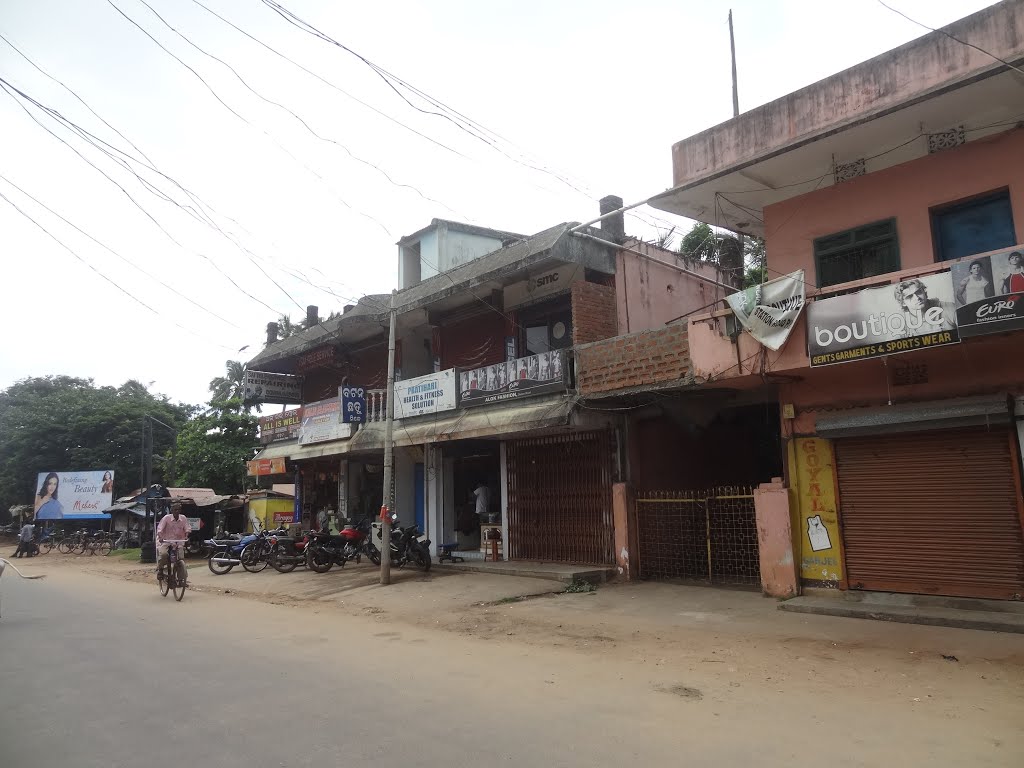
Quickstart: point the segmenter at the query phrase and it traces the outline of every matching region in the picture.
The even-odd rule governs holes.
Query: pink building
[[[685,140],[673,146],[674,189],[654,202],[657,208],[766,238],[768,278],[803,279],[806,302],[785,343],[775,352],[741,329],[729,306],[687,318],[686,344],[694,387],[771,407],[779,422],[778,453],[789,495],[791,536],[761,538],[762,574],[791,556],[796,586],[1018,599],[1024,598],[1024,561],[1021,442],[1024,431],[1024,70],[1024,2],[1006,1]],[[732,425],[732,443],[741,447],[746,424]]]

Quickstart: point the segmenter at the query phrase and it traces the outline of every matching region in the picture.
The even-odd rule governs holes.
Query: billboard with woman
[[[33,502],[34,517],[43,520],[72,519],[79,517],[91,516],[101,513],[112,505],[114,474],[112,470],[96,470],[94,471],[64,472],[51,471],[38,473]]]

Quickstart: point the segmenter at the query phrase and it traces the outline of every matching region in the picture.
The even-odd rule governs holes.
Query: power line
[[[123,193],[133,205],[137,208],[173,243],[183,250],[189,250],[179,241],[119,183],[65,140],[39,121],[17,98],[11,91],[16,93],[32,103],[38,105],[33,99],[0,77],[0,86],[37,125],[72,151]],[[211,258],[200,252],[192,250],[191,252],[208,262],[237,289],[251,299],[274,312],[280,314],[278,310],[254,296],[243,288],[228,274],[217,265]]]
[[[192,0],[192,2],[241,34],[329,87],[400,127],[449,152],[468,160],[467,156],[456,150],[422,133],[360,99],[285,55],[208,7],[198,0]]]
[[[132,261],[111,248],[80,228],[44,203],[1,174],[0,179],[17,190],[56,217],[102,248],[175,294],[219,320],[239,330],[243,330],[240,326],[224,318],[188,296],[184,294]]]
[[[880,0],[878,0],[879,4],[914,24],[930,31],[941,34],[958,43],[976,50],[1011,69],[1021,74],[1024,74],[1024,70],[999,57],[980,47],[955,36],[944,29],[940,28],[933,28],[910,17],[904,13]]]
[[[166,317],[153,307],[142,301],[95,267],[88,261],[50,232],[42,225],[0,191],[0,197],[19,213],[31,222],[44,233],[88,268],[135,302],[154,314],[170,322],[185,331],[209,342],[208,338]],[[233,348],[220,344],[215,345],[229,350]]]
[[[397,182],[385,171],[379,166],[356,155],[344,144],[334,139],[320,134],[295,112],[284,105],[265,96],[250,85],[239,73],[236,69],[224,60],[196,45],[192,40],[162,17],[146,0],[137,0],[151,11],[164,25],[197,51],[221,64],[229,70],[242,85],[259,99],[286,112],[302,125],[310,134],[321,141],[332,144],[342,149],[355,161],[372,168],[384,176],[386,180],[394,186],[412,190],[425,200],[445,208],[450,212],[457,215],[462,215],[442,202],[428,196],[415,186],[405,183]]]
[[[322,182],[335,199],[347,208],[379,226],[390,237],[395,237],[387,227],[374,217],[354,207],[338,194],[330,183],[320,174],[298,159],[272,135],[264,129],[256,126],[225,102],[199,73],[161,43],[139,24],[125,13],[111,0],[107,0],[107,3],[162,50],[174,59],[198,79],[222,106],[242,122],[251,128],[260,132],[280,150],[296,163]]]

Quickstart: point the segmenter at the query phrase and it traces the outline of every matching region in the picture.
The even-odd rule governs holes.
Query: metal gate
[[[506,443],[508,495],[508,546],[510,559],[614,565],[614,531],[611,501],[612,450],[609,433],[603,431],[515,440]]]
[[[1024,592],[1024,541],[1022,537],[1019,489],[1016,484],[1016,436],[1002,426],[993,429],[981,428],[845,438],[836,442],[837,471],[847,580],[851,589],[858,589],[1020,600]]]
[[[678,579],[699,580],[714,584],[760,584],[760,566],[753,492],[751,487],[721,487],[700,491],[644,491],[636,493],[636,514],[638,537],[639,574],[642,579]]]

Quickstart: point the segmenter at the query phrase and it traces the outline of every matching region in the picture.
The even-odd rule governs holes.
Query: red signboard
[[[285,474],[286,470],[285,463],[285,459],[283,458],[259,459],[247,462],[248,471],[248,475],[255,476]]]
[[[329,345],[316,348],[298,357],[296,364],[296,370],[300,373],[319,368],[329,367],[335,364],[336,360],[336,347]]]

